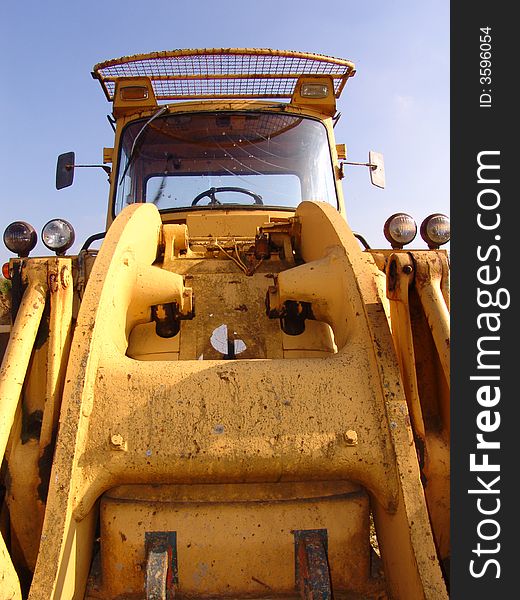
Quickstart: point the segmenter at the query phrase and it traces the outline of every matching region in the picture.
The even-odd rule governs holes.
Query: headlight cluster
[[[34,228],[28,223],[21,221],[15,221],[9,225],[5,230],[3,236],[4,243],[9,250],[21,257],[27,257],[37,242],[37,234]],[[54,252],[58,255],[62,255],[71,247],[75,240],[75,234],[72,225],[68,222],[62,219],[54,219],[45,224],[41,234],[44,245],[50,250]]]
[[[401,249],[405,245],[413,241],[417,233],[417,226],[413,218],[409,215],[405,213],[397,213],[388,218],[384,226],[384,233],[385,237],[395,249]],[[420,227],[420,235],[430,249],[436,249],[450,240],[450,221],[447,216],[439,213],[434,213],[425,218]]]

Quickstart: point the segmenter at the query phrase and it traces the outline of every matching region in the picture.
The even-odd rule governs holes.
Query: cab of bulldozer
[[[262,105],[253,108],[229,110],[223,108],[187,111],[181,110],[159,116],[152,122],[140,119],[129,122],[122,130],[119,140],[118,162],[114,184],[112,208],[114,217],[126,206],[138,202],[151,202],[163,213],[213,209],[238,210],[246,209],[291,212],[305,199],[323,200],[338,209],[339,205],[327,128],[320,119],[277,111],[262,111]]]
[[[112,102],[115,131],[114,149],[105,149],[105,162],[113,162],[107,228],[126,206],[136,203],[153,203],[160,211],[164,222],[180,221],[190,211],[269,212],[288,218],[303,200],[324,201],[345,214],[340,181],[342,174],[333,133],[336,100],[346,82],[355,72],[353,64],[348,61],[329,64],[317,59],[317,55],[294,55],[283,53],[279,56],[241,56],[241,64],[232,69],[225,65],[227,73],[211,72],[211,66],[198,64],[203,58],[195,54],[176,58],[176,63],[159,56],[148,59],[146,65],[137,57],[127,64],[120,58],[117,65],[104,63],[94,66],[93,76],[100,81],[108,100]]]

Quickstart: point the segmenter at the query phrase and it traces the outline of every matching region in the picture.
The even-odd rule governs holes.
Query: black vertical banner
[[[519,191],[513,191],[513,180],[520,172],[520,163],[512,142],[520,133],[517,96],[518,70],[515,48],[520,32],[513,29],[512,4],[504,2],[453,1],[451,11],[451,215],[452,353],[451,514],[452,550],[450,588],[451,600],[518,597],[517,575],[520,571],[517,557],[520,544],[519,509],[520,437],[518,414],[519,393],[515,382],[520,376],[520,328],[518,314],[517,269],[513,263],[520,240]]]

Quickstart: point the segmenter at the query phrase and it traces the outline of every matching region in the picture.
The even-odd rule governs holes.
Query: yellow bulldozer
[[[15,255],[3,269],[10,282],[10,319],[1,329],[3,360],[0,375],[1,534],[0,539],[0,599],[26,599],[349,599],[442,600],[448,598],[449,547],[449,256],[440,246],[449,241],[449,219],[435,212],[419,226],[428,249],[408,249],[419,228],[407,214],[392,215],[385,224],[386,249],[374,249],[347,224],[341,181],[346,164],[364,164],[374,184],[384,186],[384,166],[379,153],[370,153],[368,163],[348,163],[344,145],[335,143],[336,101],[356,68],[351,61],[310,53],[261,49],[205,49],[158,52],[111,60],[94,66],[93,73],[112,105],[114,148],[104,148],[102,168],[109,174],[110,189],[106,230],[87,239],[76,256],[67,254],[75,239],[69,222],[56,218],[44,226],[40,237],[52,256],[30,257],[38,236],[33,226],[19,220],[6,227],[3,241]],[[69,186],[78,167],[73,152],[58,157],[56,188]]]

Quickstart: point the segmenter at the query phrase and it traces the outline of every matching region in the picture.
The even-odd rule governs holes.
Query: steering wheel
[[[223,192],[236,192],[245,194],[251,196],[254,200],[256,205],[263,205],[262,197],[255,193],[244,188],[238,187],[213,187],[197,195],[193,200],[191,205],[194,206],[204,197],[209,197],[210,199],[209,205],[220,205],[221,203],[215,196],[216,193]]]

